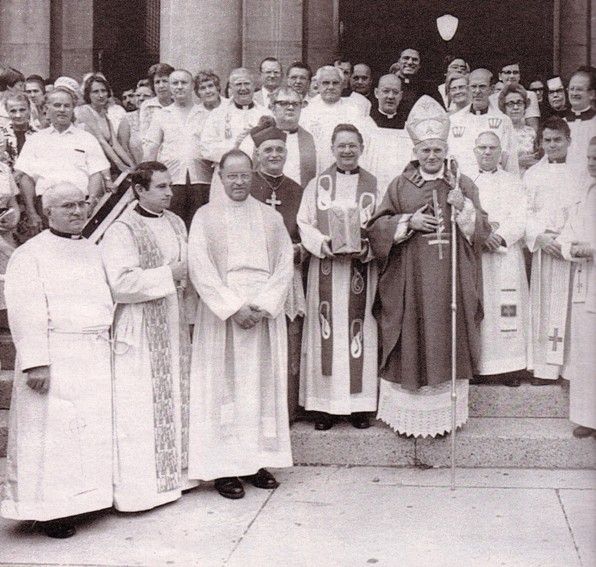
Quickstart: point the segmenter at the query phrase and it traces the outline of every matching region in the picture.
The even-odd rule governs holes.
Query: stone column
[[[93,70],[93,0],[53,0],[51,8],[52,13],[51,40],[51,62],[50,71],[53,78],[63,75],[69,76],[80,81],[85,73]]]
[[[161,0],[160,21],[160,61],[168,63],[175,67],[187,68],[193,75],[200,69],[212,69],[220,76],[223,88],[231,69],[241,65],[242,49],[242,0]]]
[[[594,50],[594,46],[590,44],[589,26],[592,24],[590,16],[591,9],[590,0],[560,0],[560,60],[560,75],[567,79],[575,69],[581,65],[587,65]]]
[[[49,74],[50,56],[50,0],[0,0],[0,62],[11,66],[26,74],[39,74],[45,77]]]
[[[266,57],[275,57],[281,61],[284,71],[290,63],[302,59],[303,7],[303,0],[244,0],[243,19],[243,65],[258,71],[260,62]]]
[[[315,73],[318,67],[331,63],[337,54],[339,35],[339,0],[305,0],[305,51],[307,62]]]

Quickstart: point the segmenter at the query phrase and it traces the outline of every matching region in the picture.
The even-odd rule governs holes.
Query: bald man
[[[359,63],[354,66],[352,74],[350,78],[350,86],[353,92],[355,92],[367,98],[372,104],[374,101],[374,97],[372,75],[371,69],[367,64]]]
[[[207,117],[209,113],[203,106],[195,103],[193,96],[194,81],[190,72],[183,69],[177,69],[169,75],[170,90],[173,97],[173,103],[154,115],[148,130],[143,138],[144,161],[155,161],[159,155],[161,162],[165,164],[171,177],[173,195],[170,208],[177,215],[183,219],[188,230],[196,209],[208,202],[212,171],[211,162],[199,158],[199,141]]]
[[[489,101],[492,74],[489,70],[480,68],[471,72],[469,76],[469,87],[471,99],[471,103],[452,115],[450,119],[451,125],[448,141],[450,152],[456,159],[462,172],[473,179],[477,176],[478,169],[474,150],[476,139],[481,132],[492,131],[500,138],[502,151],[500,163],[505,170],[519,175],[519,167],[517,155],[517,145],[511,120]]]
[[[110,507],[112,503],[112,427],[110,345],[109,329],[112,322],[112,300],[97,247],[79,236],[87,218],[87,202],[82,190],[69,183],[61,183],[47,189],[42,196],[42,205],[50,227],[28,241],[14,252],[8,264],[5,285],[9,322],[17,352],[13,397],[11,401],[5,494],[0,511],[5,518],[39,521],[44,532],[50,537],[65,538],[74,535],[75,529],[71,516]]]

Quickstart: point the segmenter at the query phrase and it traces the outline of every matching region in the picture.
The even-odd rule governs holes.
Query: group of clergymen
[[[472,103],[449,117],[431,97],[419,97],[408,114],[405,131],[396,129],[393,145],[414,158],[395,170],[386,188],[364,165],[385,162],[386,144],[373,136],[357,105],[341,96],[342,76],[331,65],[317,71],[319,93],[300,115],[302,95],[284,86],[271,93],[270,113],[253,102],[253,87],[246,69],[235,70],[230,77],[231,98],[212,110],[201,130],[200,157],[217,163],[209,201],[184,220],[168,209],[182,184],[173,184],[173,168],[155,159],[138,163],[129,176],[135,199],[105,232],[98,247],[80,236],[89,216],[85,191],[70,181],[57,181],[44,189],[40,203],[49,227],[15,250],[5,277],[6,304],[17,355],[2,516],[41,522],[47,535],[67,538],[75,532],[71,516],[112,506],[121,511],[145,510],[176,499],[201,481],[213,480],[220,495],[234,499],[244,497],[242,479],[259,488],[272,489],[279,485],[267,468],[291,467],[287,382],[299,374],[300,406],[315,413],[315,430],[328,430],[342,414],[357,428],[367,428],[372,411],[402,435],[435,436],[451,432],[450,409],[452,269],[456,276],[457,427],[467,420],[468,383],[473,377],[533,369],[536,384],[564,377],[571,380],[571,419],[579,424],[578,436],[592,436],[596,427],[593,341],[596,303],[593,266],[596,138],[577,149],[567,120],[554,115],[544,122],[539,135],[544,157],[523,175],[502,168],[518,163],[507,117],[488,103],[490,75],[486,70],[471,73]],[[172,152],[170,136],[177,121],[191,118],[184,110],[189,88],[185,70],[170,73],[173,103],[155,113],[149,131]],[[583,153],[584,178],[565,161],[571,150]],[[528,287],[524,246],[532,254],[531,281]],[[591,110],[594,97],[593,76],[585,86]],[[451,246],[457,245],[456,266],[452,266]],[[187,170],[185,189],[192,191]]]

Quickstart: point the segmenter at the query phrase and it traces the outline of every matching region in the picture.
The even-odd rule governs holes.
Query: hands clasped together
[[[244,304],[231,318],[243,329],[251,329],[263,319],[270,316],[266,311],[253,304]]]

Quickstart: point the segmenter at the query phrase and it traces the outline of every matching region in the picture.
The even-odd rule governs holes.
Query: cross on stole
[[[443,215],[438,201],[437,190],[433,188],[433,207],[434,215],[438,222],[437,228],[433,239],[429,239],[428,244],[431,245],[437,245],[439,253],[439,259],[442,260],[443,258],[442,244],[448,245],[450,242],[449,238],[444,238]]]
[[[575,285],[576,293],[580,295],[583,290],[584,286],[582,279],[582,273],[583,271],[581,263],[580,263],[577,268],[575,280]]]
[[[553,331],[553,335],[551,335],[547,337],[549,341],[553,343],[552,350],[552,352],[557,352],[557,348],[558,344],[563,342],[563,338],[559,336],[559,330],[556,326]]]
[[[274,192],[273,190],[271,198],[267,199],[266,198],[266,203],[270,205],[274,210],[276,210],[276,206],[280,205],[283,203],[281,201],[277,199],[275,190]]]

